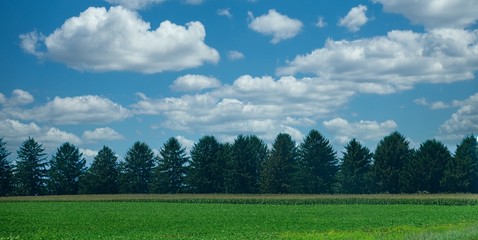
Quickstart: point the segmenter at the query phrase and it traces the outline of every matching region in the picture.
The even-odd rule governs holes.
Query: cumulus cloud
[[[353,138],[360,139],[358,140],[376,141],[382,138],[392,132],[397,128],[397,124],[392,120],[388,120],[384,122],[380,123],[375,121],[366,121],[362,120],[358,122],[349,122],[342,118],[335,118],[328,121],[323,121],[323,126],[329,131],[334,134],[334,139],[341,144],[345,144]]]
[[[340,19],[338,25],[341,26],[346,27],[349,31],[354,32],[355,32],[359,31],[362,26],[368,22],[368,19],[366,15],[367,7],[363,5],[358,5],[360,6],[354,7],[350,10],[346,16]]]
[[[280,14],[276,10],[272,9],[266,14],[258,17],[254,17],[250,11],[249,13],[249,17],[251,21],[249,24],[249,28],[255,31],[265,35],[272,36],[271,43],[276,44],[283,40],[289,39],[295,37],[301,30],[303,25],[302,22],[296,19],[289,18],[288,16]]]
[[[201,75],[195,75],[187,74],[189,75],[182,76],[176,79],[171,86],[172,89],[176,91],[200,91],[204,89],[216,88],[221,86],[221,84],[219,80],[213,77],[209,77]]]
[[[380,93],[390,93],[411,88],[418,83],[447,83],[474,78],[474,73],[478,68],[478,31],[473,31],[453,29],[435,29],[426,33],[415,33],[411,31],[391,31],[385,36],[360,39],[352,41],[344,40],[339,41],[327,40],[324,47],[314,50],[309,54],[297,56],[285,66],[277,69],[277,75],[287,75],[299,73],[312,73],[323,79],[359,82],[371,85],[367,87],[371,92]]]
[[[63,131],[57,128],[51,127],[39,127],[36,123],[32,122],[27,124],[16,120],[8,119],[0,120],[0,131],[5,139],[11,146],[15,146],[20,144],[29,137],[33,137],[37,141],[43,144],[45,148],[50,151],[53,150],[60,145],[66,142],[69,142],[73,144],[81,144],[82,142],[80,138],[74,134]]]
[[[115,130],[108,127],[104,127],[106,128],[97,128],[92,131],[88,130],[83,133],[83,138],[87,141],[110,140],[121,140],[125,138],[119,133],[115,131]]]
[[[20,89],[16,89],[14,90],[13,90],[10,98],[7,97],[1,93],[0,94],[0,104],[1,104],[5,107],[11,107],[25,105],[34,102],[34,97],[28,92]]]
[[[106,98],[92,95],[84,95],[86,96],[68,97],[56,97],[51,101],[44,105],[29,109],[21,109],[17,108],[11,109],[4,109],[0,114],[7,117],[25,120],[33,120],[43,122],[48,122],[58,124],[100,123],[107,123],[115,121],[120,121],[132,116],[131,112],[126,108]]]
[[[223,9],[219,9],[218,8],[217,13],[219,16],[223,16],[231,19],[232,17],[233,19],[233,16],[231,12],[230,13],[230,8],[225,8]]]
[[[324,19],[325,18],[321,16],[320,18],[319,16],[315,25],[318,28],[323,28],[327,26],[327,24]]]
[[[470,134],[478,134],[478,93],[475,94],[462,101],[455,101],[454,105],[459,107],[457,111],[451,115],[451,117],[442,124],[440,128],[440,138],[450,140],[458,140]]]
[[[244,54],[238,51],[234,50],[227,52],[228,59],[232,61],[237,60],[243,59],[245,58]]]
[[[166,0],[105,0],[111,4],[115,5],[119,5],[129,9],[135,10],[142,9],[155,4],[159,4],[165,1]]]
[[[414,101],[415,104],[423,106],[426,106],[433,110],[435,110],[449,108],[450,106],[449,104],[442,102],[444,101],[431,102],[431,103],[426,100],[426,98],[422,98],[424,97],[416,99]]]
[[[476,13],[478,12],[478,1],[466,0],[428,0],[424,1],[408,0],[373,0],[374,3],[379,3],[383,5],[384,11],[388,12],[401,14],[408,18],[412,23],[426,26],[428,28],[463,28],[476,23],[478,16]]]
[[[186,137],[179,135],[175,137],[181,145],[186,149],[186,152],[189,156],[189,154],[192,149],[195,142],[192,140],[186,138]]]
[[[219,54],[215,49],[208,46],[204,42],[206,35],[204,26],[199,22],[190,22],[183,26],[177,25],[169,21],[162,22],[158,28],[151,30],[150,24],[142,20],[136,12],[117,6],[110,9],[91,7],[84,11],[77,17],[70,18],[59,28],[43,39],[36,36],[34,32],[20,35],[21,45],[26,52],[35,55],[40,54],[44,57],[65,64],[70,67],[78,70],[95,71],[132,71],[146,73],[155,73],[167,71],[176,71],[200,66],[206,63],[217,63],[219,59]],[[46,51],[40,53],[37,47],[40,43],[45,45]]]

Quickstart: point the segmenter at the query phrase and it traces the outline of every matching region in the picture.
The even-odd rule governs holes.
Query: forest
[[[290,193],[307,194],[330,194],[337,193],[358,194],[381,193],[478,193],[478,149],[477,140],[474,135],[467,136],[458,144],[454,154],[441,142],[434,139],[425,141],[416,149],[411,148],[410,144],[402,134],[394,132],[380,140],[373,152],[354,138],[344,146],[343,157],[338,157],[329,140],[316,130],[311,130],[301,143],[296,143],[289,134],[283,133],[277,135],[270,149],[264,141],[254,135],[240,135],[231,143],[221,143],[213,136],[204,136],[195,143],[189,154],[176,138],[170,138],[164,143],[157,157],[149,145],[143,142],[135,142],[128,150],[123,160],[119,161],[114,151],[106,145],[101,148],[90,166],[86,166],[86,161],[77,147],[67,142],[58,147],[54,155],[49,159],[41,143],[32,138],[25,139],[17,151],[17,160],[8,159],[11,153],[6,148],[7,142],[0,138],[0,196],[26,195],[30,196],[39,195],[108,194],[125,193],[225,193],[234,194],[245,193],[250,194],[259,193],[286,194]]]

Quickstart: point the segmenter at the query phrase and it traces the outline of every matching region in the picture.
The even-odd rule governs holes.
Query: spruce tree
[[[13,186],[13,167],[9,160],[7,159],[10,154],[10,153],[6,148],[6,142],[3,141],[3,137],[1,138],[0,139],[0,196],[6,196],[12,194]]]
[[[162,193],[180,193],[185,191],[186,187],[185,180],[187,172],[187,166],[189,159],[186,155],[186,150],[179,142],[176,138],[171,137],[163,146],[160,151],[159,162],[156,172],[157,182],[156,190]]]
[[[121,166],[120,190],[124,193],[147,193],[151,190],[149,188],[152,181],[152,173],[154,165],[154,154],[152,150],[146,143],[142,142],[135,142],[131,148],[127,152],[125,158],[125,162]]]
[[[285,133],[279,133],[277,136],[273,144],[271,152],[265,163],[264,161],[261,177],[261,191],[265,193],[288,193],[292,192],[293,186],[293,175],[294,177],[297,161],[297,150],[295,141],[293,141],[290,135]]]
[[[409,147],[409,143],[404,136],[397,132],[394,132],[383,138],[379,143],[375,151],[374,158],[373,172],[374,178],[378,192],[398,193],[402,191],[403,185],[403,170],[405,165],[409,160],[413,152]]]
[[[38,195],[45,194],[46,190],[46,176],[47,171],[46,168],[47,164],[44,149],[41,144],[37,143],[33,138],[30,137],[22,143],[17,152],[18,157],[16,167],[16,176],[18,187],[18,194],[23,195]]]
[[[345,147],[345,151],[343,154],[342,163],[340,166],[340,180],[343,193],[360,194],[368,193],[371,191],[370,187],[371,183],[371,179],[370,173],[372,158],[372,154],[368,148],[364,146],[362,146],[360,142],[353,138]]]
[[[299,147],[299,152],[298,171],[296,175],[297,183],[297,187],[296,191],[302,193],[332,193],[336,174],[338,170],[338,162],[335,151],[333,149],[329,141],[325,138],[316,130],[311,130]]]
[[[457,147],[454,157],[449,162],[446,167],[446,168],[442,182],[443,187],[449,192],[472,192],[474,193],[478,192],[478,152],[477,139],[472,135],[464,138],[461,142]]]
[[[192,192],[201,193],[218,193],[223,191],[225,162],[221,155],[221,144],[212,136],[204,136],[194,145],[191,151],[191,162],[188,173],[188,182]]]
[[[49,163],[50,167],[48,171],[49,179],[48,184],[49,192],[56,195],[73,194],[77,194],[79,190],[79,180],[82,176],[86,170],[85,165],[86,161],[83,157],[82,153],[79,152],[79,149],[72,144],[67,142],[60,146],[57,150],[56,154],[52,158]]]
[[[82,192],[86,193],[99,194],[114,194],[119,192],[119,166],[117,160],[118,158],[112,150],[108,146],[104,146],[98,153],[95,157],[93,162],[91,166],[87,171],[84,176],[81,180],[82,186]]]

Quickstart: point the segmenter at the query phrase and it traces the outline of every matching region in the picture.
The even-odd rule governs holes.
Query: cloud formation
[[[0,113],[3,117],[25,120],[32,120],[57,124],[109,123],[115,121],[120,121],[132,116],[130,111],[119,104],[115,103],[108,99],[93,95],[84,95],[86,96],[66,97],[56,97],[44,105],[28,109],[15,108],[7,109],[3,109]]]
[[[13,90],[10,98],[7,97],[1,93],[0,94],[0,104],[4,106],[5,107],[9,107],[25,105],[34,102],[34,97],[28,92],[20,89],[16,89],[14,90]]]
[[[474,79],[474,73],[478,68],[478,31],[473,31],[454,29],[435,29],[426,33],[417,33],[410,31],[391,31],[385,36],[360,39],[351,41],[345,40],[337,41],[327,40],[324,47],[314,50],[308,54],[297,56],[285,66],[277,69],[278,75],[293,75],[299,73],[311,73],[321,78],[330,80],[359,82],[371,84],[369,90],[376,93],[390,93],[411,88],[418,83],[450,83],[456,81]]]
[[[205,89],[216,88],[221,86],[221,84],[219,80],[213,77],[210,77],[201,75],[197,75],[187,74],[189,75],[182,76],[176,79],[171,86],[171,90],[172,89],[176,91],[200,91]]]
[[[97,128],[92,131],[88,130],[83,133],[83,139],[87,141],[111,140],[120,140],[124,139],[124,137],[113,129],[109,128],[110,127],[107,127],[103,128]]]
[[[129,9],[135,10],[142,9],[155,4],[159,4],[167,0],[105,0],[111,4],[115,5],[119,5]]]
[[[228,59],[232,61],[237,60],[243,59],[245,58],[244,54],[238,51],[234,50],[227,52]]]
[[[62,26],[46,37],[40,38],[36,32],[29,33],[20,35],[21,45],[25,52],[63,63],[70,67],[78,70],[95,71],[130,71],[146,73],[157,73],[167,71],[176,71],[200,66],[206,63],[217,63],[219,59],[219,54],[215,49],[208,46],[204,42],[206,35],[204,26],[199,22],[190,22],[183,26],[177,25],[169,21],[162,22],[158,28],[151,30],[150,24],[142,20],[136,12],[117,6],[110,9],[91,7],[84,11],[79,16],[68,19]],[[37,48],[40,43],[45,45],[46,51],[42,52]]]
[[[441,138],[452,140],[459,140],[468,135],[473,134],[478,134],[478,93],[475,94],[462,101],[455,101],[454,105],[460,107],[457,111],[451,115],[449,119],[443,123],[440,127]]]
[[[415,24],[423,25],[428,28],[463,28],[476,23],[478,16],[476,13],[478,12],[478,1],[468,0],[428,0],[424,1],[408,0],[373,0],[374,3],[379,3],[383,5],[384,11],[403,15]]]
[[[375,121],[366,121],[362,120],[358,122],[353,122],[351,123],[346,120],[342,118],[335,118],[328,121],[323,121],[323,126],[329,131],[335,135],[334,139],[341,144],[345,144],[353,138],[364,141],[377,141],[392,132],[397,128],[397,124],[392,120],[388,120],[384,122],[380,123]]]
[[[301,30],[303,25],[302,22],[296,19],[289,18],[288,16],[278,13],[275,9],[271,9],[267,14],[256,17],[254,17],[250,11],[249,14],[250,21],[249,28],[255,31],[264,35],[273,36],[271,43],[276,44],[283,40],[289,39],[295,37]]]
[[[350,10],[346,16],[340,19],[338,25],[341,26],[346,27],[349,31],[354,32],[356,32],[360,30],[360,28],[368,22],[368,19],[366,15],[367,7],[363,5],[358,5],[360,6],[354,7]]]

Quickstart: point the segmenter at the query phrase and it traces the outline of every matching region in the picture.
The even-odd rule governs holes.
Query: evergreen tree
[[[93,162],[91,166],[87,171],[84,176],[81,180],[82,186],[82,192],[86,193],[99,194],[114,194],[119,192],[119,166],[117,160],[118,159],[114,152],[107,146],[103,146],[103,147],[98,153],[95,157]]]
[[[125,158],[125,162],[121,165],[120,191],[126,193],[148,193],[149,189],[152,179],[152,173],[154,165],[154,154],[152,150],[146,143],[140,142],[135,142],[131,148],[127,152]]]
[[[471,136],[465,137],[457,147],[454,158],[447,164],[442,183],[446,191],[451,192],[478,192],[478,151],[477,140],[472,134]]]
[[[341,178],[340,180],[343,193],[360,194],[368,193],[371,191],[370,186],[371,183],[370,178],[370,173],[372,157],[372,154],[368,148],[364,146],[362,146],[360,142],[353,138],[345,147],[345,151],[343,154],[342,163],[340,167],[340,172]]]
[[[297,182],[296,191],[302,193],[332,193],[336,174],[338,170],[338,162],[335,151],[333,149],[329,141],[322,136],[317,130],[311,130],[299,147],[299,152],[298,171],[296,176]]]
[[[186,151],[179,142],[176,138],[171,137],[163,146],[160,151],[159,162],[156,172],[157,181],[156,182],[156,190],[162,193],[177,193],[184,192],[185,188],[185,180],[187,172],[187,166],[189,159],[186,155]]]
[[[267,156],[268,152],[267,145],[256,136],[252,135],[248,136],[239,135],[235,140],[231,150],[231,157],[227,164],[228,172],[225,179],[227,187],[227,191],[230,193],[255,193],[259,192],[260,180],[260,168]]]
[[[294,171],[296,170],[295,166],[297,162],[297,154],[296,143],[292,139],[290,135],[285,133],[279,133],[277,136],[273,144],[271,152],[265,163],[264,161],[261,177],[261,191],[265,193],[289,193],[292,191]]]
[[[421,144],[419,148],[405,166],[404,172],[406,175],[405,180],[406,192],[422,192],[424,191],[432,193],[436,193],[444,191],[441,184],[444,174],[445,166],[451,161],[452,157],[447,147],[442,143],[436,140],[428,140]]]
[[[37,143],[34,139],[30,137],[22,143],[17,153],[18,156],[16,168],[16,175],[18,187],[18,193],[21,195],[40,195],[45,193],[46,173],[46,168],[47,164],[45,156],[44,149],[41,144]]]
[[[67,142],[62,145],[58,148],[56,153],[50,161],[50,168],[48,172],[49,177],[48,186],[50,193],[57,195],[70,194],[77,194],[79,190],[79,180],[85,171],[85,160],[77,147]]]
[[[405,163],[409,160],[413,153],[409,146],[409,142],[399,132],[393,132],[380,141],[376,149],[374,156],[373,172],[378,192],[400,193],[403,187],[402,180],[403,178],[402,173]]]
[[[13,189],[13,167],[8,159],[7,159],[10,154],[10,152],[6,149],[5,144],[6,146],[6,142],[3,141],[3,137],[1,138],[0,139],[0,196],[6,196],[11,194]]]
[[[204,136],[194,145],[191,151],[191,162],[188,174],[188,180],[191,190],[198,193],[218,193],[223,191],[225,162],[221,155],[221,144],[212,136]]]

